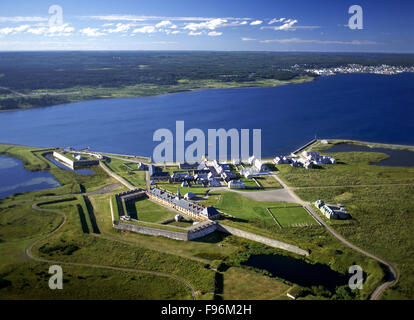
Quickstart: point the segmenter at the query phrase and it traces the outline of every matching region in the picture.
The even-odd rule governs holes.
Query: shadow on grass
[[[94,209],[88,197],[87,196],[83,196],[85,203],[90,219],[92,227],[92,232],[98,234],[100,234],[100,231],[96,221],[96,218],[94,213]]]
[[[77,204],[77,208],[79,215],[81,225],[83,233],[89,233],[89,230],[85,216],[84,210],[80,204]]]
[[[126,201],[125,206],[126,210],[128,214],[131,218],[139,220],[138,219],[138,215],[137,210],[135,205],[135,201]]]
[[[215,244],[221,242],[228,236],[230,235],[224,233],[215,231],[203,237],[199,238],[193,240],[193,242],[198,242]]]

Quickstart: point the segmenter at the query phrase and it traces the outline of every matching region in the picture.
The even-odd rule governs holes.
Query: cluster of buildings
[[[329,205],[325,204],[322,200],[318,200],[315,202],[315,206],[329,219],[348,219],[350,218],[350,214],[346,211],[345,207],[341,204],[339,204],[336,206]]]
[[[199,220],[215,220],[221,217],[219,213],[213,206],[205,207],[189,200],[195,198],[195,194],[191,193],[187,193],[184,197],[181,196],[179,188],[176,194],[167,191],[156,187],[151,188],[146,190],[140,189],[136,189],[120,193],[115,195],[118,206],[120,220],[132,220],[129,216],[128,212],[124,212],[124,208],[126,208],[126,202],[131,201],[136,201],[148,198],[152,200],[160,203],[186,215]]]
[[[289,164],[295,167],[302,167],[307,169],[312,168],[316,165],[329,164],[335,164],[337,163],[336,159],[331,156],[327,155],[321,155],[317,152],[313,152],[303,151],[299,157],[295,157],[279,156],[275,157],[273,161],[276,164]]]
[[[392,66],[384,64],[376,66],[365,66],[358,64],[349,64],[346,66],[342,66],[330,68],[309,69],[305,69],[306,72],[310,72],[319,75],[327,76],[334,75],[338,73],[364,73],[383,74],[390,75],[397,74],[405,72],[414,72],[414,67]]]
[[[256,176],[262,175],[268,171],[268,169],[265,164],[262,163],[262,161],[254,156],[248,158],[248,163],[251,167],[241,169],[239,174],[247,179],[250,179]]]
[[[212,206],[206,207],[203,206],[185,199],[181,195],[179,189],[176,194],[163,190],[159,188],[154,187],[146,190],[146,195],[151,199],[162,204],[172,208],[186,215],[199,220],[214,220],[219,218],[220,216],[219,212]]]

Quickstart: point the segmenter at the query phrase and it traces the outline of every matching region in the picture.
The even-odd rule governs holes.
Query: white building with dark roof
[[[244,181],[240,180],[232,180],[227,183],[229,189],[243,189],[245,188],[245,184]]]

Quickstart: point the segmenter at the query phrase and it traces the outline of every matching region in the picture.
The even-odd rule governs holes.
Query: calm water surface
[[[15,193],[21,193],[46,189],[59,187],[60,183],[48,172],[40,172],[42,171],[32,172],[24,169],[22,161],[18,159],[6,156],[0,155],[0,199],[5,198]]]
[[[378,142],[406,144],[414,144],[414,74],[391,75],[353,74],[322,77],[313,82],[269,88],[254,88],[207,90],[151,97],[119,99],[96,100],[44,108],[0,114],[0,142],[40,146],[71,146],[78,148],[89,146],[94,150],[118,153],[143,155],[150,156],[158,142],[152,142],[154,130],[161,128],[168,128],[175,132],[175,120],[185,120],[185,130],[192,128],[200,128],[206,133],[209,128],[262,129],[262,156],[267,157],[288,153],[317,136],[325,138],[342,138]]]
[[[311,264],[304,261],[281,255],[252,255],[244,265],[245,265],[269,271],[273,276],[281,278],[302,286],[308,287],[321,285],[332,291],[336,288],[335,287],[344,285],[348,283],[348,277],[332,270],[328,266],[320,264]]]
[[[364,146],[352,144],[347,144],[338,144],[326,150],[327,153],[332,152],[375,152],[389,154],[389,158],[376,162],[370,163],[371,165],[384,166],[414,166],[414,151],[384,148],[371,148],[367,146]]]
[[[94,174],[94,171],[90,169],[73,169],[65,165],[56,159],[51,155],[49,154],[50,155],[46,155],[46,158],[57,166],[64,169],[81,174],[82,175],[90,175]]]

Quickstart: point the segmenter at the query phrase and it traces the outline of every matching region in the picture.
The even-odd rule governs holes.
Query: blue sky
[[[172,0],[120,1],[86,0],[46,1],[0,0],[0,50],[188,50],[319,51],[414,52],[414,1],[408,0],[360,0],[354,1],[332,0],[327,1],[313,0],[266,1],[224,0]],[[351,30],[348,26],[348,19],[352,16],[348,12],[350,5],[360,5],[363,10],[363,29]],[[61,7],[63,20],[55,19],[51,24],[50,17],[58,17],[53,13],[49,15],[49,9],[53,4]]]

